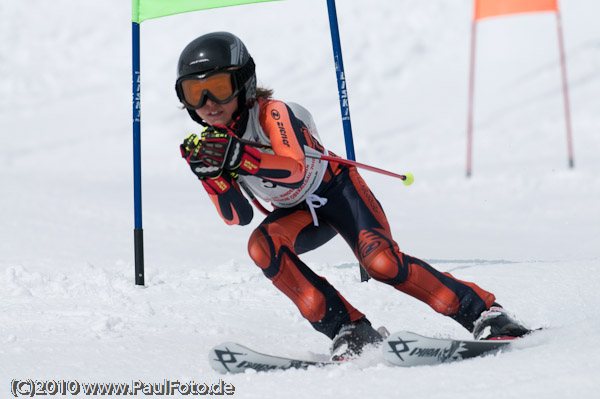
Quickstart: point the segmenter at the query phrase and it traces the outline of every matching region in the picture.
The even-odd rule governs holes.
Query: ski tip
[[[211,367],[215,370],[221,373],[242,373],[249,369],[261,372],[266,371],[294,369],[306,369],[313,366],[317,367],[321,367],[333,364],[339,364],[339,362],[308,360],[272,355],[255,351],[242,345],[232,342],[227,342],[216,346],[210,350],[208,360]]]

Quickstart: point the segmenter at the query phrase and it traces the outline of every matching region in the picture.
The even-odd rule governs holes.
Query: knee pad
[[[259,226],[251,235],[248,244],[248,251],[250,256],[253,260],[261,269],[266,270],[270,266],[271,262],[275,255],[273,242],[264,233]]]
[[[377,280],[393,285],[398,285],[403,283],[407,280],[408,271],[403,263],[401,258],[402,254],[398,252],[393,248],[387,247],[371,255],[368,260],[363,265],[370,276]]]

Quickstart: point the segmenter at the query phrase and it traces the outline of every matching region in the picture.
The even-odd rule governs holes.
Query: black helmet
[[[238,108],[234,115],[234,119],[243,114],[253,105],[256,95],[256,78],[254,62],[243,42],[233,34],[226,32],[214,32],[198,37],[186,46],[180,56],[178,63],[176,89],[177,94],[180,100],[186,107],[192,119],[200,123],[205,124],[194,110],[204,105],[205,99],[199,104],[189,104],[184,97],[181,83],[187,79],[192,78],[204,79],[217,72],[231,72],[233,91],[232,97],[238,95]],[[205,93],[208,98],[216,99],[209,93]]]

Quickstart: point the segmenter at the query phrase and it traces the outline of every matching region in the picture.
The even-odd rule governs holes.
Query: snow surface
[[[392,171],[413,171],[416,181],[408,188],[389,177],[363,172],[385,209],[402,250],[462,279],[473,281],[496,294],[497,300],[531,326],[547,328],[500,355],[448,365],[404,369],[389,367],[371,353],[356,362],[322,370],[220,375],[208,368],[207,351],[215,344],[232,339],[266,352],[320,359],[328,352],[329,339],[313,331],[289,300],[279,293],[246,255],[246,241],[261,215],[249,227],[226,227],[180,156],[178,146],[184,136],[199,129],[180,108],[173,89],[177,57],[185,45],[200,34],[217,30],[232,31],[244,40],[258,65],[259,82],[275,90],[277,99],[299,102],[312,111],[326,145],[337,154],[345,153],[325,0],[292,0],[212,10],[147,21],[142,24],[142,141],[146,288],[134,287],[131,109],[130,2],[115,0],[93,2],[23,0],[0,3],[0,397],[9,398],[12,379],[77,380],[81,382],[160,382],[166,379],[213,383],[222,379],[235,385],[235,397],[338,398],[597,398],[600,325],[600,116],[598,105],[600,90],[600,3],[595,0],[561,0],[572,116],[575,169],[568,169],[555,14],[531,14],[481,21],[478,31],[473,177],[465,178],[468,67],[472,0],[337,1],[357,160]],[[377,325],[439,336],[469,337],[458,324],[430,310],[426,305],[377,282],[360,283],[356,259],[340,238],[303,258]]]

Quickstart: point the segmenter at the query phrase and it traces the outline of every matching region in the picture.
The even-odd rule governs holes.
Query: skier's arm
[[[253,217],[253,208],[243,194],[232,176],[223,170],[224,157],[223,153],[226,148],[228,134],[218,135],[212,140],[208,140],[206,143],[194,134],[186,136],[180,147],[182,157],[186,159],[192,171],[200,180],[223,220],[229,225],[248,225]],[[239,161],[244,160],[243,165],[250,165],[250,169],[256,169],[255,160],[249,159],[249,154],[244,154]],[[204,129],[202,136],[214,134],[213,130]],[[259,154],[258,150],[253,150]]]
[[[286,187],[295,188],[301,186],[304,180],[305,170],[305,156],[302,141],[304,135],[301,130],[304,125],[293,114],[286,104],[279,101],[272,100],[264,103],[259,116],[261,126],[269,138],[274,154],[262,153],[260,167],[256,174],[264,179]]]
[[[292,188],[300,187],[304,183],[305,167],[305,160],[304,147],[306,143],[307,129],[303,122],[297,119],[284,102],[270,100],[262,104],[259,117],[262,129],[269,138],[271,148],[273,153],[263,152],[239,139],[237,135],[226,126],[215,125],[204,130],[201,139],[192,134],[193,143],[187,138],[191,145],[184,143],[182,151],[182,155],[187,158],[193,171],[200,177],[214,177],[219,175],[223,169],[235,174],[246,175],[252,175],[281,186]],[[186,149],[195,146],[189,157]]]
[[[223,220],[229,225],[246,225],[250,223],[253,217],[253,209],[248,200],[244,197],[235,181],[223,173],[222,175],[216,178],[201,179],[202,184]]]

